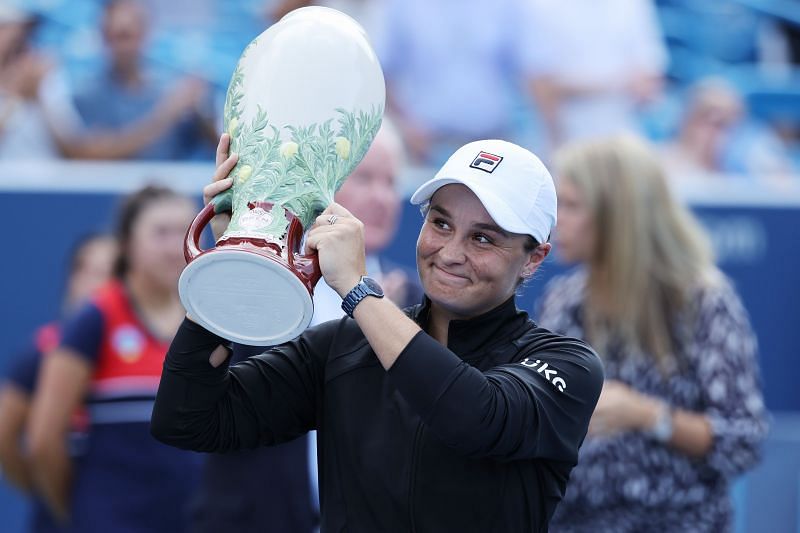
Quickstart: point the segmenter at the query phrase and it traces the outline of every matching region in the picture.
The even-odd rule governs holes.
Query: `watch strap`
[[[357,305],[367,296],[383,297],[383,293],[377,293],[370,288],[365,281],[365,276],[362,276],[358,284],[346,294],[342,301],[341,308],[349,317],[353,318],[353,313]]]

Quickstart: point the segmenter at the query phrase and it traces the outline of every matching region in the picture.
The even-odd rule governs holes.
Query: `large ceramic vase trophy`
[[[185,244],[186,266],[179,281],[180,298],[187,312],[206,329],[237,343],[260,346],[280,344],[299,335],[308,325],[313,313],[312,290],[321,276],[316,256],[301,255],[302,236],[322,210],[333,201],[334,193],[365,154],[381,124],[386,90],[381,69],[364,31],[355,21],[334,9],[311,7],[293,11],[252,41],[242,54],[229,85],[224,112],[225,129],[232,137],[231,151],[239,154],[239,161],[232,173],[233,187],[210,202],[190,225]],[[203,251],[198,247],[201,232],[215,214],[231,210],[232,221],[213,249]]]

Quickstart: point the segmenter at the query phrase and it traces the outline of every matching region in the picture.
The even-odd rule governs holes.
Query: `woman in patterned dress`
[[[556,248],[563,261],[581,264],[575,271],[551,281],[541,302],[538,316],[541,326],[589,341],[604,361],[607,379],[564,499],[551,524],[551,532],[723,532],[730,529],[732,513],[728,492],[730,481],[756,463],[767,426],[756,359],[756,341],[746,313],[733,287],[714,265],[708,240],[688,211],[671,197],[661,168],[651,150],[635,138],[624,137],[571,146],[557,157],[559,207]]]

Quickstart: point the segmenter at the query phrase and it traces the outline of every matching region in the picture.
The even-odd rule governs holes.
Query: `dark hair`
[[[129,266],[129,259],[127,250],[132,234],[133,228],[142,213],[153,204],[159,201],[167,199],[184,199],[181,195],[170,188],[158,185],[148,185],[143,188],[131,194],[124,198],[118,210],[115,234],[119,247],[118,255],[114,265],[113,273],[115,277],[121,278],[127,273]]]
[[[114,238],[111,235],[97,232],[91,232],[81,236],[74,241],[67,254],[67,276],[70,277],[74,275],[77,270],[81,267],[82,261],[82,257],[87,248],[96,242]]]
[[[102,4],[103,12],[106,14],[120,6],[126,4],[130,4],[142,7],[142,3],[138,0],[107,0]]]
[[[531,252],[535,250],[540,244],[535,238],[530,235],[525,235],[526,239],[523,245],[525,252]]]
[[[26,13],[26,20],[20,21],[19,25],[22,26],[22,33],[15,42],[13,42],[6,56],[0,60],[10,62],[22,56],[31,51],[31,44],[35,36],[35,34],[41,22],[41,16],[33,13]]]

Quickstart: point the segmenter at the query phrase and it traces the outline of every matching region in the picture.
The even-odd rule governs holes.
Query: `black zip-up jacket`
[[[385,371],[354,320],[346,318],[309,329],[294,340],[234,366],[213,368],[207,361],[211,352],[225,341],[188,320],[183,323],[167,355],[152,418],[152,435],[166,443],[191,450],[220,452],[280,443],[317,428],[323,532],[543,532],[564,491],[602,386],[603,368],[596,354],[584,343],[538,327],[510,300],[479,318],[450,322],[447,348],[422,331],[411,340],[389,371]],[[407,309],[410,317],[426,328],[428,303]]]

